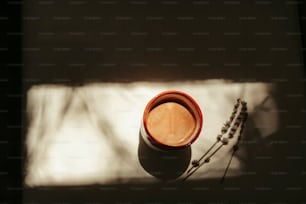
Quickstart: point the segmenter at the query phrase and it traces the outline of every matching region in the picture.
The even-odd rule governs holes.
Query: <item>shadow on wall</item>
[[[189,165],[191,158],[191,146],[180,150],[162,151],[155,150],[148,146],[145,142],[143,138],[139,132],[139,134],[138,158],[141,165],[148,173],[157,178],[163,180],[172,180],[177,178],[185,172]]]
[[[35,178],[40,178],[43,184],[48,185],[58,182],[56,178],[64,178],[62,184],[67,184],[76,185],[83,184],[88,182],[95,183],[97,178],[101,177],[98,166],[106,166],[109,164],[117,167],[121,165],[129,165],[128,162],[132,155],[123,144],[111,125],[108,120],[96,112],[96,109],[92,106],[90,98],[85,99],[83,94],[79,90],[74,87],[67,87],[62,91],[55,89],[46,90],[36,93],[39,99],[34,102],[29,100],[27,109],[29,114],[27,122],[31,125],[28,129],[27,133],[25,153],[26,159],[23,164],[26,172],[24,180],[25,184],[31,186],[31,182],[35,182]],[[102,153],[108,147],[112,148],[111,155],[103,155]],[[87,177],[89,181],[82,179],[82,177]],[[101,135],[103,135],[103,142],[101,142]],[[112,160],[116,157],[116,163]],[[111,172],[115,174],[118,172]]]
[[[289,193],[291,186],[301,186],[302,182],[300,177],[304,171],[303,163],[301,159],[305,153],[302,142],[305,129],[302,123],[303,114],[300,113],[304,106],[300,97],[295,96],[291,97],[288,93],[298,90],[294,85],[285,83],[279,83],[275,92],[268,96],[260,103],[256,106],[248,119],[241,146],[244,147],[237,152],[237,157],[246,164],[245,174],[250,178],[246,181],[244,185],[266,185],[268,189],[275,190],[285,190],[284,192]],[[270,109],[274,106],[277,108]]]

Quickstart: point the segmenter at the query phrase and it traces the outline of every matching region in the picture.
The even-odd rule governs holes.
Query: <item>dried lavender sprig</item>
[[[239,122],[237,125],[235,120],[235,122],[236,126],[238,125],[238,127],[233,126],[230,130],[229,137],[227,138],[223,138],[223,135],[228,132],[228,130],[232,123],[237,113],[237,109],[239,108],[240,104],[245,105],[240,99],[237,99],[237,103],[235,105],[232,113],[230,117],[230,120],[225,123],[221,130],[221,135],[220,133],[217,137],[217,141],[202,155],[200,159],[192,161],[192,165],[187,172],[188,173],[190,173],[183,179],[185,180],[189,177],[200,167],[205,163],[207,163],[209,162],[211,157],[218,151],[220,150],[223,145],[227,145],[228,143],[228,139],[231,139],[234,135],[238,128],[242,118],[241,116],[241,112],[243,112],[243,107],[240,109],[242,109],[239,115],[236,120],[240,121]],[[222,143],[209,157],[208,156],[202,164],[201,161],[201,160],[205,158],[205,157],[215,146],[220,140]],[[193,170],[192,172],[190,171]]]
[[[241,136],[243,132],[245,125],[246,122],[248,117],[247,108],[247,103],[243,101],[242,102],[242,107],[240,115],[242,116],[242,118],[238,127],[240,126],[240,129],[237,142],[236,143],[233,147],[233,150],[231,156],[224,173],[222,178],[221,179],[220,183],[222,184],[224,181],[229,168],[235,153],[236,153],[239,148],[239,143],[241,139]]]
[[[201,160],[213,149],[218,142],[218,139],[204,154],[199,158],[201,159],[195,160],[192,161],[192,165],[187,172],[188,173],[194,168],[199,166]]]
[[[220,141],[224,134],[226,134],[233,121],[234,118],[237,113],[237,109],[239,108],[241,101],[238,97],[236,104],[235,104],[231,115],[229,121],[227,121],[221,129],[221,134],[217,136],[217,140],[201,157],[197,160],[193,160],[192,162],[192,166],[187,170],[187,174],[188,173],[194,168],[198,167],[202,159],[214,148],[216,144]]]
[[[209,163],[211,157],[215,154],[221,149],[224,144],[222,142],[218,148],[205,159],[204,162],[199,163],[198,166],[193,169],[193,171],[192,171],[188,174],[187,175],[183,180],[186,180],[188,178],[196,171],[202,166],[206,163]]]

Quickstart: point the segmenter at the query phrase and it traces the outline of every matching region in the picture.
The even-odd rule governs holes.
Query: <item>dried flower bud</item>
[[[226,138],[222,138],[221,143],[222,141],[223,145],[227,145],[228,143],[228,139]]]
[[[222,127],[221,132],[223,134],[227,132],[228,128],[224,127]]]
[[[233,133],[229,133],[228,136],[230,139],[234,137],[234,134]]]
[[[200,164],[198,160],[193,160],[192,163],[193,168],[194,167],[198,167]]]

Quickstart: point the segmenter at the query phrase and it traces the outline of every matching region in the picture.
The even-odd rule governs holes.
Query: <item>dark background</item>
[[[257,172],[256,176],[248,176],[235,179],[229,179],[222,185],[212,179],[188,184],[170,184],[146,185],[146,190],[134,190],[145,186],[136,183],[127,185],[110,186],[108,190],[101,190],[100,186],[81,187],[75,188],[61,187],[26,189],[30,198],[27,202],[50,203],[65,202],[69,203],[86,202],[109,203],[157,202],[164,203],[170,199],[174,203],[188,203],[204,201],[226,203],[230,201],[251,202],[305,202],[305,166],[305,132],[304,127],[305,117],[304,94],[301,88],[305,86],[305,69],[302,58],[305,54],[305,3],[300,1],[197,1],[198,3],[179,1],[177,6],[170,2],[161,4],[156,1],[147,1],[151,6],[121,2],[116,5],[97,6],[95,1],[87,1],[85,5],[69,4],[67,0],[48,5],[44,2],[38,5],[36,1],[8,1],[6,5],[1,6],[1,66],[7,76],[1,77],[1,114],[5,118],[0,122],[4,133],[1,139],[1,200],[12,203],[21,203],[24,190],[22,186],[23,174],[23,141],[25,126],[23,122],[25,95],[27,89],[34,84],[58,83],[76,86],[93,81],[118,81],[123,82],[144,80],[149,81],[189,80],[222,78],[241,82],[250,81],[277,82],[279,92],[276,96],[279,107],[291,111],[281,114],[282,128],[270,138],[288,141],[287,145],[271,145],[256,155],[272,155],[274,159],[270,161],[253,161],[249,168]],[[47,20],[55,16],[71,16],[73,20]],[[146,20],[142,16],[164,16],[164,20]],[[101,21],[84,20],[84,16],[101,16]],[[272,170],[288,173],[282,176],[273,176],[268,173]],[[32,20],[24,16],[40,16],[41,20]],[[284,159],[284,157],[300,155],[301,159]],[[194,190],[194,188],[208,187],[212,190]],[[150,48],[163,47],[163,51],[150,50]],[[289,189],[293,186],[303,186],[300,190]],[[300,124],[303,128],[289,128]],[[68,52],[59,48],[72,48]],[[95,51],[86,48],[103,48]],[[55,36],[50,36],[49,32],[56,32]],[[294,95],[303,94],[299,97],[287,97]],[[239,187],[238,191],[228,189]],[[113,36],[107,32],[118,33]],[[40,48],[39,51],[28,48]],[[8,85],[9,89],[2,89]],[[150,33],[144,36],[143,32]]]

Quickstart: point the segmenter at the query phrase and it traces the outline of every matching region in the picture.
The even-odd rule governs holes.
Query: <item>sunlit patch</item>
[[[202,110],[204,118],[202,134],[192,146],[192,157],[198,158],[215,140],[223,124],[228,117],[237,98],[241,98],[248,102],[249,111],[254,117],[255,125],[262,137],[268,136],[278,129],[278,121],[277,108],[272,95],[275,85],[265,83],[233,83],[222,80],[207,80],[205,81],[192,81],[161,83],[145,82],[123,83],[101,83],[89,84],[79,87],[74,87],[54,85],[41,85],[31,87],[27,94],[27,111],[28,127],[26,137],[27,158],[25,167],[26,171],[25,185],[29,186],[50,185],[76,185],[118,183],[133,181],[156,181],[140,165],[137,156],[141,118],[147,102],[154,96],[160,92],[169,89],[175,89],[183,91],[192,96],[198,103]],[[217,177],[222,174],[228,160],[229,152],[235,142],[234,139],[230,144],[223,148],[205,168],[200,169],[191,179],[196,179]],[[228,176],[235,176],[240,175],[243,168],[243,162],[234,157]],[[269,120],[269,126],[266,125]]]

